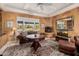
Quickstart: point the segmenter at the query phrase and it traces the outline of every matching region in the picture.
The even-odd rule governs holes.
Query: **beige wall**
[[[56,20],[58,19],[65,18],[71,16],[73,16],[74,20],[74,26],[73,31],[68,31],[68,35],[70,36],[79,35],[79,8],[75,8],[75,9],[68,11],[64,13],[60,14],[56,16],[54,16],[52,17],[53,21],[52,20],[54,28],[54,33],[57,33],[56,26]]]

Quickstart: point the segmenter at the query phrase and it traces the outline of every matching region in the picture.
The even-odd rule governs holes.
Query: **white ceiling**
[[[69,10],[79,6],[79,4],[67,3],[1,3],[0,6],[1,9],[5,11],[17,12],[30,14],[33,15],[35,15],[47,17],[53,16],[58,14]]]

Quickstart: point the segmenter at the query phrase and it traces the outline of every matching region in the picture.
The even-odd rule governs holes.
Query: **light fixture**
[[[51,6],[53,4],[49,3],[37,3],[37,6],[40,7],[41,10],[44,10],[44,7]]]
[[[13,27],[13,40],[16,40],[16,34],[15,33],[16,29],[17,28]]]
[[[13,29],[13,34],[15,35],[16,28],[14,26]]]

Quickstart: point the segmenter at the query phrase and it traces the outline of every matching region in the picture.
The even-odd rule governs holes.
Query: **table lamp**
[[[16,28],[14,26],[13,29],[13,34],[15,35]]]

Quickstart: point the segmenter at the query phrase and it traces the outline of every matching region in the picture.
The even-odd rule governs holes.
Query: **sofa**
[[[79,37],[77,36],[74,37],[75,41],[76,50],[79,56]]]
[[[76,47],[75,46],[75,42],[71,41],[69,42],[65,40],[60,40],[58,41],[59,45],[59,51],[65,53],[69,55],[75,55]]]

